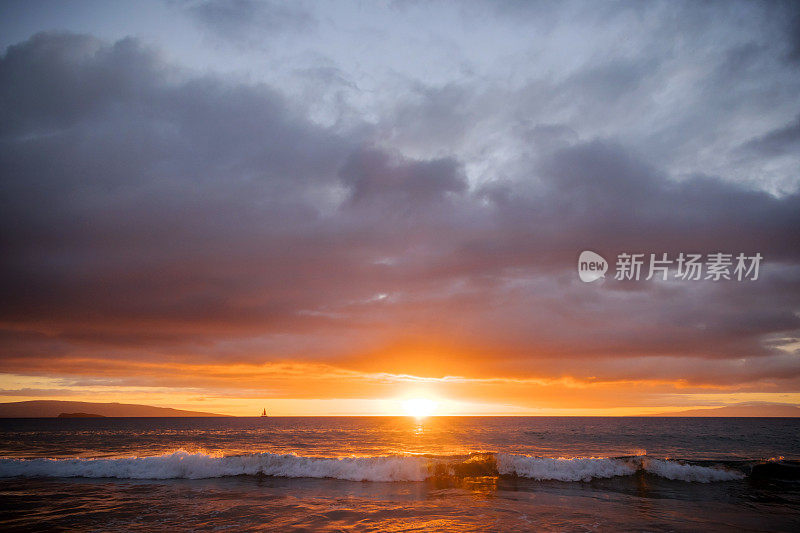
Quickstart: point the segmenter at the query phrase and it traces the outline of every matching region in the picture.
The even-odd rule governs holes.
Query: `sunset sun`
[[[426,398],[413,398],[403,401],[403,409],[406,415],[418,418],[424,418],[434,414],[438,405],[436,401]]]

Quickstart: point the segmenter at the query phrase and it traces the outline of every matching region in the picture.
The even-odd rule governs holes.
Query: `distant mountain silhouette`
[[[696,409],[674,412],[662,413],[650,416],[679,417],[800,417],[800,407],[792,404],[748,403],[743,403],[718,408]]]
[[[79,412],[77,413],[60,413],[57,418],[104,418],[103,415],[88,413]]]
[[[80,402],[70,401],[42,400],[5,403],[0,403],[0,418],[22,418],[57,417],[61,414],[70,413],[90,413],[107,417],[221,417],[228,416],[213,413],[189,411],[167,408],[133,404]]]

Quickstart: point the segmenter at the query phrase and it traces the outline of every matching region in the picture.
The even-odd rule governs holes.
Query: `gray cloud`
[[[262,45],[273,35],[277,33],[303,31],[314,27],[316,23],[315,18],[298,3],[274,2],[263,0],[209,0],[185,6],[189,13],[206,29],[215,36],[226,41],[244,45]]]
[[[459,175],[458,163],[451,159],[440,159],[428,161],[392,162],[387,154],[372,150],[352,154],[340,172],[342,179],[352,192],[352,201],[359,202],[377,198],[381,199],[398,197],[410,205],[436,200],[441,200],[446,193],[463,193],[466,189],[465,179]]]
[[[795,3],[790,3],[792,9],[794,7],[794,13],[790,12],[786,18],[788,22],[787,34],[788,38],[788,51],[787,58],[794,63],[800,61],[800,11]]]
[[[394,109],[411,132],[429,116],[444,123],[430,141],[452,146],[447,156],[412,157],[370,136],[380,125],[324,126],[310,120],[292,98],[273,87],[184,73],[132,38],[110,44],[77,34],[42,34],[8,49],[0,62],[0,167],[3,177],[0,193],[0,317],[5,325],[2,361],[5,370],[80,353],[115,358],[262,360],[288,358],[327,358],[356,365],[386,349],[438,342],[442,350],[470,349],[471,357],[450,365],[533,372],[547,361],[550,371],[578,371],[585,360],[653,358],[715,359],[772,358],[769,373],[750,363],[724,379],[757,380],[796,370],[768,338],[798,329],[800,198],[797,193],[779,196],[720,177],[698,174],[678,181],[618,140],[584,140],[573,127],[530,113],[508,122],[495,118],[474,126],[471,119],[491,110],[490,97],[465,87],[428,92],[420,113],[412,102]],[[620,252],[762,252],[767,261],[762,280],[753,283],[607,284],[602,287],[581,285],[573,271],[578,252],[588,247],[610,256]],[[467,169],[481,154],[468,139],[492,125],[496,119],[531,147],[505,156],[510,177],[489,166],[482,180],[469,181]],[[651,66],[626,63],[607,70],[592,68],[566,82],[591,102],[618,103],[613,78],[624,76],[622,92],[638,91]],[[649,376],[654,365],[630,365],[625,376]],[[480,102],[488,107],[456,113],[467,102]]]
[[[744,149],[762,154],[768,156],[776,156],[786,154],[795,154],[800,152],[800,113],[794,120],[785,126],[774,130],[767,133],[746,143],[743,147]]]

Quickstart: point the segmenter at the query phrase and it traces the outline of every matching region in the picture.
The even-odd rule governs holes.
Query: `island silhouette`
[[[75,401],[45,400],[33,400],[20,402],[0,403],[0,418],[73,418],[79,415],[94,417],[222,417],[229,416],[215,413],[181,410],[177,409],[136,404],[79,402]]]

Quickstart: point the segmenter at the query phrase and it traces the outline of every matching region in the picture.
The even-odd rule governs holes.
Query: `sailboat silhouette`
[[[263,417],[267,417],[268,416],[266,410],[267,409],[263,409],[262,414],[259,416]]]

